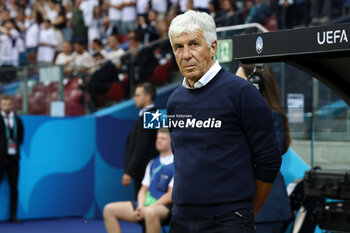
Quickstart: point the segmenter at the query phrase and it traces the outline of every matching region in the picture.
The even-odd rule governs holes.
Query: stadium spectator
[[[136,106],[140,109],[139,116],[130,133],[127,139],[125,147],[124,164],[124,173],[121,181],[122,185],[126,186],[130,186],[132,179],[134,182],[134,186],[135,196],[137,199],[137,195],[141,187],[141,182],[143,178],[147,164],[147,163],[157,155],[157,152],[155,147],[156,135],[156,131],[151,129],[149,130],[143,130],[143,113],[147,111],[155,111],[154,104],[155,99],[156,95],[155,88],[149,83],[141,83],[137,85],[135,92],[134,99]]]
[[[200,11],[204,12],[209,13],[209,4],[210,0],[193,0],[193,6],[196,11]]]
[[[181,10],[180,12],[180,7],[177,5],[175,5],[171,7],[168,13],[168,15],[167,19],[169,26],[171,22],[179,13],[180,15]]]
[[[141,28],[143,32],[143,43],[146,44],[159,38],[159,34],[157,30],[156,29],[156,25],[158,18],[158,13],[154,10],[149,10],[147,16],[147,22],[149,23],[146,23],[146,20],[142,17],[144,16],[139,16],[140,20],[142,20],[141,23]]]
[[[276,14],[278,23],[280,29],[288,29],[292,28],[295,24],[295,20],[296,20],[293,15],[294,11],[294,0],[279,0]]]
[[[27,62],[32,63],[36,61],[37,54],[39,42],[39,37],[40,25],[42,24],[43,20],[42,14],[38,11],[34,10],[34,21],[28,28],[26,32],[25,39],[25,45],[27,53]]]
[[[224,11],[224,17],[221,17],[219,21],[217,21],[218,26],[227,26],[240,24],[244,22],[243,19],[242,15],[238,12],[235,0],[223,0],[222,3],[222,8]]]
[[[148,13],[152,10],[158,14],[157,17],[159,17],[159,19],[163,19],[166,18],[166,14],[168,9],[168,1],[160,0],[150,0],[150,3],[151,7],[148,11]]]
[[[66,75],[67,75],[71,74],[72,70],[72,61],[74,57],[73,54],[73,50],[72,45],[69,41],[65,41],[64,43],[63,41],[62,52],[57,55],[55,62],[56,65],[64,65],[64,71]]]
[[[20,222],[17,217],[18,187],[17,189],[19,173],[20,147],[23,141],[24,131],[23,123],[21,119],[17,117],[13,110],[13,100],[11,96],[3,95],[0,100],[1,113],[0,120],[0,163],[0,180],[1,182],[4,173],[6,172],[8,177],[10,189],[10,221],[16,223]]]
[[[95,53],[99,53],[104,57],[106,57],[107,53],[105,49],[104,50],[104,46],[101,41],[102,40],[96,39],[94,39],[91,43],[90,47],[91,47],[93,54],[91,55],[97,54]]]
[[[104,62],[104,58],[102,54],[97,53],[93,56],[95,64],[95,70],[91,78],[88,82],[87,86],[87,90],[90,94],[92,105],[90,106],[92,111],[96,111],[99,106],[100,108],[99,96],[106,94],[113,83],[120,83],[118,76],[119,72],[116,67],[112,62],[108,60]]]
[[[245,20],[245,23],[255,23],[264,24],[264,20],[270,15],[270,9],[268,5],[263,2],[263,0],[255,0],[255,4],[250,9],[248,15]]]
[[[62,51],[62,47],[64,40],[63,34],[62,33],[62,29],[64,29],[65,28],[67,23],[65,10],[63,6],[59,3],[56,3],[55,5],[57,13],[57,17],[55,19],[52,23],[52,24],[54,27],[57,42],[56,51],[56,52],[60,52]]]
[[[96,0],[84,0],[86,1],[81,1],[83,2],[79,5],[79,9],[82,11],[83,15],[84,23],[87,28],[89,28],[91,27],[93,23],[94,13],[94,8],[99,5],[99,2]]]
[[[19,56],[17,46],[19,40],[21,40],[19,32],[15,29],[13,23],[10,21],[4,21],[1,27],[1,30],[2,34],[0,34],[0,66],[3,67],[10,67],[17,66],[18,64],[18,58]]]
[[[84,17],[83,13],[80,9],[80,7],[82,0],[76,0],[75,3],[72,13],[72,40],[73,42],[77,41],[82,42],[85,46],[87,43],[87,28],[85,25],[84,21]]]
[[[109,47],[105,56],[105,58],[113,62],[118,69],[121,67],[121,56],[126,53],[125,52],[123,49],[119,48],[119,46],[118,39],[116,35],[110,35],[108,38],[108,47]]]
[[[132,31],[128,34],[129,50],[127,50],[133,52],[134,55],[136,55],[138,50],[142,50],[141,49],[143,46],[142,42],[143,34],[142,36],[142,31],[138,29],[136,29]]]
[[[55,0],[49,0],[45,2],[44,1],[43,9],[42,9],[45,14],[45,18],[51,22],[52,24],[55,21],[58,15],[58,10],[56,6]]]
[[[216,0],[213,0],[209,2],[209,6],[208,9],[210,13],[210,14],[214,19],[216,21],[225,15],[225,12],[221,10],[220,6],[220,2]],[[218,24],[217,26],[219,26]]]
[[[186,5],[186,11],[193,10],[194,10],[194,7],[193,0],[187,0]]]
[[[29,20],[28,22],[25,18],[25,14],[23,9],[19,9],[15,18],[14,21],[18,29],[21,34],[21,37],[24,38],[25,36],[25,32],[26,30],[29,26]]]
[[[161,224],[167,224],[170,220],[172,205],[171,194],[174,181],[173,177],[174,173],[173,157],[171,149],[169,131],[164,128],[158,130],[156,142],[156,147],[160,155],[148,163],[142,182],[142,186],[138,194],[137,202],[115,202],[107,204],[104,209],[103,214],[106,228],[109,233],[121,233],[119,222],[121,220],[132,222],[139,222],[145,225],[147,233],[161,233]]]
[[[296,20],[295,22],[295,26],[307,26],[309,23],[309,15],[310,5],[310,1],[306,0],[296,0],[295,3],[295,12],[294,16]]]
[[[168,34],[169,24],[167,19],[162,19],[158,20],[155,27],[160,39],[168,38]]]
[[[149,0],[137,0],[136,3],[136,5],[137,15],[140,16],[146,17],[147,16],[147,12],[149,9]]]
[[[106,4],[109,8],[108,9],[108,16],[109,20],[113,26],[114,26],[119,30],[121,26],[122,11],[123,5],[122,6],[123,2],[122,0],[106,0]]]
[[[73,33],[72,27],[73,23],[73,2],[69,0],[65,2],[63,2],[63,5],[66,13],[65,18],[66,16],[66,27],[62,28],[62,33],[65,41],[72,41]]]
[[[96,39],[101,39],[102,35],[102,29],[101,31],[102,23],[101,6],[95,6],[93,10],[93,18],[92,23],[88,30],[88,34],[89,46],[93,40]]]
[[[15,62],[13,59],[13,54],[14,50],[13,45],[12,39],[13,40],[10,30],[10,21],[6,21],[2,23],[5,26],[0,26],[0,78],[0,82],[8,82],[16,78],[16,71],[12,68],[15,66]],[[6,69],[1,69],[2,68],[8,68]]]
[[[122,3],[123,9],[122,7],[121,23],[121,27],[119,32],[122,34],[127,34],[133,30],[135,26],[134,24],[137,16],[136,9],[136,0],[123,0],[123,5]]]
[[[45,20],[42,25],[40,29],[39,36],[38,52],[37,57],[37,62],[41,63],[53,63],[54,60],[57,43],[56,35],[52,26],[50,20]]]
[[[135,30],[129,33],[129,42],[130,46],[128,51],[130,51],[132,56],[127,63],[132,63],[132,65],[135,69],[133,80],[138,83],[146,81],[153,73],[155,68],[158,64],[158,61],[154,55],[154,47],[147,47],[146,45],[144,48],[141,42],[142,36],[142,30]]]
[[[118,34],[118,30],[116,26],[112,23],[110,21],[108,17],[103,17],[102,22],[102,36],[101,34],[102,40],[102,44],[106,46],[107,44],[107,40],[110,35],[116,35]]]
[[[12,45],[13,49],[12,52],[12,56],[13,64],[16,66],[20,65],[25,64],[25,56],[24,58],[25,50],[25,43],[22,38],[20,32],[16,26],[13,19],[12,21],[9,21],[10,32],[12,40]]]
[[[84,75],[85,74],[92,68],[94,64],[92,56],[85,50],[84,43],[82,42],[76,41],[78,42],[74,42],[74,48],[72,64],[73,72],[75,74],[80,74]]]
[[[183,13],[187,11],[187,1],[190,1],[188,0],[179,0],[178,4],[180,13]]]
[[[11,19],[10,13],[6,8],[0,11],[0,26],[1,24],[2,26],[3,22],[8,21]]]

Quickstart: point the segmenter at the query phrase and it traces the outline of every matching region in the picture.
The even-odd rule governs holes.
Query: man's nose
[[[186,46],[185,45],[183,52],[183,59],[186,59],[187,60],[191,58],[192,56],[190,49]]]

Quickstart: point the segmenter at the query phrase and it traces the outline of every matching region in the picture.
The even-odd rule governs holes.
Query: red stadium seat
[[[128,35],[126,34],[124,35],[119,35],[117,36],[118,40],[119,43],[122,44],[128,41]]]
[[[106,95],[107,98],[113,100],[117,100],[115,101],[121,100],[124,96],[124,91],[123,87],[121,83],[113,83],[109,89]]]
[[[172,63],[172,59],[168,59],[166,63],[163,65],[158,65],[155,69],[151,77],[148,78],[148,81],[155,85],[163,85],[168,79],[168,75],[170,71]]]

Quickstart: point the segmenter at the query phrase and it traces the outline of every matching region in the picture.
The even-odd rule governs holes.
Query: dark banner
[[[350,23],[342,24],[327,26],[314,27],[298,29],[279,31],[273,32],[234,36],[233,41],[233,55],[235,59],[241,60],[248,59],[281,57],[282,56],[304,56],[308,54],[318,54],[345,53],[350,54]]]

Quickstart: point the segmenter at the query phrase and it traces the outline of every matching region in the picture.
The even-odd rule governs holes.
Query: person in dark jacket
[[[118,77],[119,73],[119,72],[114,64],[110,61],[106,61],[102,60],[104,59],[103,54],[97,53],[93,56],[97,68],[96,69],[91,78],[87,84],[87,91],[90,93],[93,106],[92,105],[92,110],[95,111],[99,107],[99,95],[101,95],[106,94],[111,86],[115,83],[120,83],[120,81]]]
[[[23,141],[24,129],[22,121],[18,116],[16,116],[13,110],[13,101],[11,96],[5,95],[1,97],[0,102],[1,111],[0,128],[0,183],[5,172],[6,172],[8,176],[9,183],[10,189],[10,222],[20,222],[17,217],[17,211],[18,191],[17,187],[18,183],[19,172],[20,146]]]
[[[272,112],[264,99],[253,85],[222,68],[215,58],[217,43],[216,27],[213,18],[205,13],[188,11],[172,20],[169,30],[169,36],[173,51],[179,68],[184,77],[182,84],[169,97],[167,107],[167,115],[173,118],[169,122],[174,158],[175,171],[173,193],[173,217],[170,226],[170,233],[184,233],[191,232],[250,233],[255,231],[254,219],[267,198],[280,167],[281,159],[279,147],[273,127]]]
[[[135,103],[138,108],[140,108],[139,116],[130,133],[128,137],[126,142],[124,162],[124,173],[121,181],[122,185],[126,186],[130,185],[132,180],[134,181],[134,185],[135,197],[137,197],[138,192],[140,189],[143,176],[148,162],[156,156],[157,152],[155,146],[157,131],[150,129],[143,129],[143,113],[147,111],[155,111],[154,104],[155,96],[156,94],[155,89],[150,83],[147,82],[143,83],[139,83],[136,88],[134,98]]]
[[[278,91],[278,87],[273,73],[271,69],[268,65],[264,64],[254,66],[253,64],[241,64],[236,74],[241,77],[246,79],[258,88],[263,97],[265,98],[273,113],[274,128],[282,155],[287,152],[291,142],[289,131],[288,120],[282,106]],[[283,233],[288,225],[289,221],[292,216],[292,212],[283,175],[279,172],[278,172],[272,189],[266,201],[260,211],[255,220],[257,233]]]

